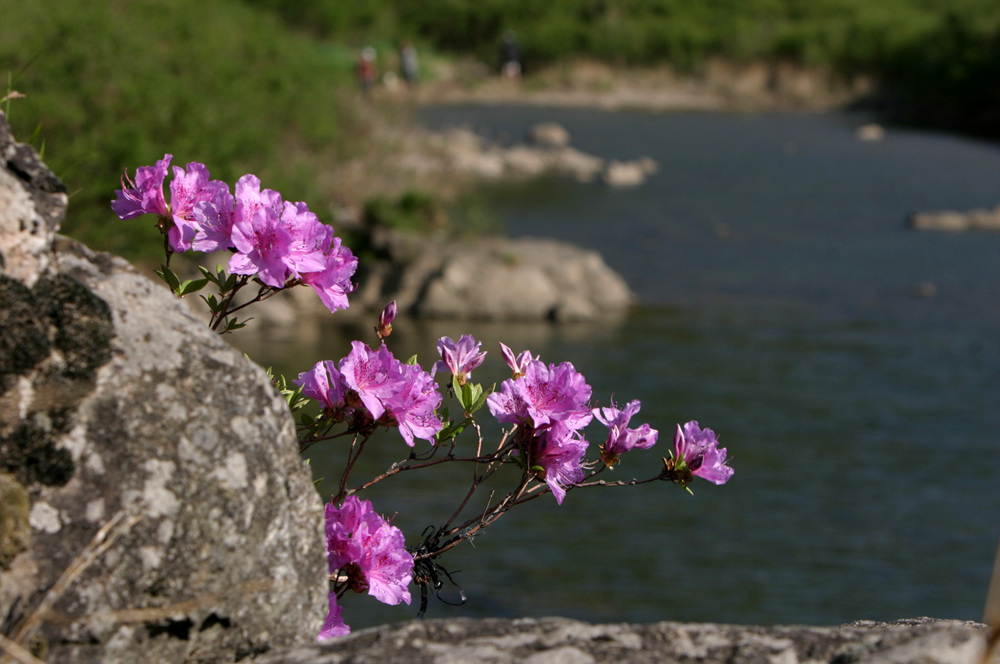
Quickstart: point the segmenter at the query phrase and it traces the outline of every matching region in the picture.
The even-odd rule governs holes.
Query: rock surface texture
[[[978,664],[984,645],[984,627],[973,623],[922,619],[885,623],[859,622],[837,627],[780,626],[763,627],[665,622],[639,625],[627,624],[594,625],[561,618],[538,619],[426,620],[364,630],[326,645],[310,646],[264,656],[254,664],[362,664],[388,662],[399,664],[792,664],[800,663],[859,664]]]
[[[0,662],[11,641],[51,662],[227,662],[313,639],[325,615],[327,590],[321,502],[297,448],[293,419],[263,372],[189,314],[185,305],[118,258],[95,252],[56,234],[68,202],[62,186],[28,146],[16,143],[0,113],[0,495],[0,635]]]

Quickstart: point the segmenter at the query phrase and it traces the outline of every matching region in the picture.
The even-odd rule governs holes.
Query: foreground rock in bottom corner
[[[66,195],[30,148],[14,142],[0,112],[0,496],[0,631],[53,662],[151,663],[227,662],[312,639],[325,615],[327,588],[321,502],[298,451],[292,416],[264,373],[189,314],[182,303],[117,257],[95,253],[55,234],[65,211]],[[104,525],[114,523],[107,549],[88,561],[78,558]],[[60,576],[80,562],[63,590],[52,592]],[[33,638],[21,627],[40,616],[40,629]],[[37,610],[47,593],[56,600],[49,610]]]
[[[761,664],[795,664],[799,662],[914,664],[977,664],[983,645],[983,626],[968,622],[921,619],[882,623],[863,621],[837,627],[784,626],[766,627],[665,622],[648,624],[614,624],[596,625],[560,618],[537,619],[461,619],[416,621],[365,630],[322,646],[310,646],[264,656],[254,664],[324,664],[392,662],[396,664],[517,664],[645,664],[679,662]]]

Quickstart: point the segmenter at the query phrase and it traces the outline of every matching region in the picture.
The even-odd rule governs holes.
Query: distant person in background
[[[501,52],[501,74],[503,78],[519,79],[521,75],[521,67],[519,49],[515,33],[512,31],[507,31],[503,34]]]
[[[409,40],[403,40],[400,45],[399,54],[401,76],[408,86],[415,86],[418,81],[418,62],[416,49]]]
[[[371,89],[374,84],[376,77],[376,53],[374,48],[369,46],[362,49],[357,71],[358,81],[363,94],[367,97],[371,95]]]

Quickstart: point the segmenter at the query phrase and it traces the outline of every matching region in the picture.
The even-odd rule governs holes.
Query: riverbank
[[[865,78],[845,81],[828,72],[809,69],[786,63],[757,63],[738,64],[716,59],[708,62],[694,74],[680,74],[668,65],[641,69],[620,68],[589,60],[576,60],[544,68],[520,80],[503,79],[492,74],[483,65],[472,62],[460,62],[439,66],[435,80],[421,86],[415,98],[419,104],[478,103],[600,108],[609,110],[636,109],[655,111],[690,110],[764,111],[769,110],[827,110],[854,102],[873,91],[873,82]]]
[[[540,174],[540,168],[508,159],[480,141],[469,132],[434,133],[419,126],[415,110],[428,105],[467,104],[589,108],[608,110],[640,109],[655,112],[684,111],[728,111],[759,112],[785,110],[824,111],[855,104],[873,91],[872,81],[862,78],[846,82],[827,72],[778,63],[738,65],[718,60],[709,62],[696,74],[680,75],[667,66],[643,69],[624,69],[582,59],[537,71],[519,80],[502,79],[483,64],[468,60],[439,60],[430,64],[434,76],[412,88],[389,76],[368,98],[358,95],[356,101],[368,123],[368,150],[359,156],[334,166],[328,176],[342,215],[355,216],[364,200],[373,195],[398,195],[409,190],[427,190],[446,203],[454,200],[484,178]],[[571,155],[581,167],[588,155]],[[562,168],[568,176],[580,173],[576,168]],[[511,137],[514,143],[524,143],[525,137]],[[487,160],[474,157],[493,151]]]

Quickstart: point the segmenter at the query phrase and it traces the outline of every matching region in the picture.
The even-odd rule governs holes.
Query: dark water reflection
[[[512,233],[564,237],[601,250],[646,302],[618,326],[466,325],[402,321],[391,340],[397,357],[418,353],[427,364],[438,336],[469,332],[484,340],[492,355],[476,378],[490,383],[505,375],[496,341],[539,353],[549,362],[572,360],[602,401],[642,399],[642,418],[661,430],[666,445],[675,424],[693,418],[717,431],[730,451],[737,474],[727,487],[696,484],[694,497],[668,485],[571,493],[561,508],[549,499],[526,505],[444,561],[471,597],[463,610],[432,603],[430,615],[564,615],[599,621],[691,620],[745,623],[837,623],[861,618],[888,619],[921,615],[978,620],[1000,530],[1000,235],[926,235],[901,228],[907,210],[991,206],[1000,200],[1000,154],[994,147],[942,136],[894,132],[879,146],[854,142],[851,116],[665,116],[523,109],[440,109],[427,114],[431,125],[468,122],[489,132],[517,135],[521,125],[554,118],[565,124],[579,147],[606,157],[654,156],[663,168],[646,186],[626,192],[562,181],[499,187],[491,194]],[[451,480],[412,476],[371,494],[381,512],[394,513],[410,539],[449,513],[463,468]],[[322,359],[339,359],[354,334],[369,339],[367,329],[329,329],[314,342],[256,350],[291,375]],[[344,617],[356,626],[411,617],[414,609],[384,608],[361,596],[348,603]],[[660,458],[655,447],[614,471],[621,478],[653,472]],[[343,452],[332,448],[311,457],[317,476],[334,477]],[[363,470],[373,473],[405,449],[397,435],[378,442],[387,455]],[[916,297],[916,285],[933,282],[935,298]]]

